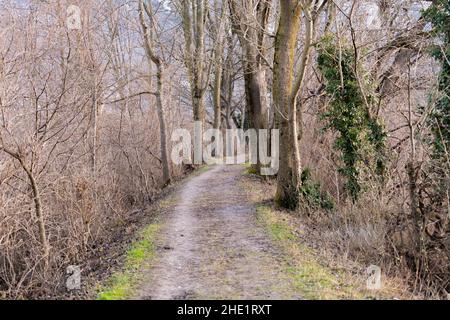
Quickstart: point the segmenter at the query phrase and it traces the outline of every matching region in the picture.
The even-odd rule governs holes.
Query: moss
[[[247,169],[246,173],[248,174],[259,175],[260,173],[257,168],[256,166],[249,165],[247,168]]]
[[[124,300],[131,297],[137,284],[142,276],[139,271],[150,266],[155,256],[155,237],[160,227],[158,223],[155,223],[148,226],[140,232],[138,240],[131,245],[125,256],[125,262],[122,269],[112,274],[106,285],[98,290],[98,300]]]

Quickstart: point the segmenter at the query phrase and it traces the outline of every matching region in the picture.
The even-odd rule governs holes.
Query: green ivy
[[[327,36],[323,38],[318,48],[318,66],[325,79],[326,93],[330,100],[329,108],[321,115],[327,124],[326,128],[338,133],[335,143],[335,149],[341,153],[342,166],[339,170],[340,174],[346,178],[345,188],[347,193],[353,201],[357,200],[362,190],[360,179],[361,173],[364,167],[373,167],[379,175],[383,176],[385,169],[385,145],[387,136],[383,126],[376,118],[372,117],[362,94],[354,71],[355,59],[352,49],[343,48],[340,55],[332,38]],[[371,94],[366,97],[369,106],[374,105],[376,99]],[[364,79],[365,85],[369,83],[369,79]]]
[[[430,122],[433,136],[434,156],[436,160],[440,159],[446,161],[446,151],[449,151],[450,145],[450,65],[449,61],[450,57],[450,3],[446,0],[438,0],[422,13],[425,20],[433,25],[433,34],[440,39],[441,45],[433,47],[431,51],[432,56],[441,64],[441,70],[439,76],[439,86],[438,84],[439,99],[436,101],[434,110],[430,118]]]
[[[309,168],[305,168],[302,173],[301,178],[302,183],[300,189],[300,193],[302,197],[307,203],[307,204],[313,208],[321,208],[327,210],[331,210],[335,207],[332,197],[327,193],[322,191],[321,185],[318,183],[314,183],[311,178],[311,171]]]

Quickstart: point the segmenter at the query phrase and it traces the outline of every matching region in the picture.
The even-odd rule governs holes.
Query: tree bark
[[[214,104],[214,119],[213,128],[216,129],[220,129],[221,125],[221,111],[222,113],[221,103],[222,75],[222,63],[219,64],[216,60],[217,65],[215,69],[215,77],[213,98]]]
[[[221,14],[217,18],[214,26],[214,30],[216,37],[216,44],[214,52],[215,64],[215,71],[214,69],[215,79],[213,89],[214,118],[213,127],[215,129],[220,129],[221,125],[222,115],[222,87],[224,62],[223,53],[224,55],[225,37],[225,29],[224,27],[225,23],[224,18],[225,20],[226,6],[225,8],[226,3],[223,3],[221,10],[222,10]],[[218,0],[214,1],[214,9],[217,15],[219,9]]]
[[[314,36],[314,24],[320,12],[326,4],[326,0],[319,1],[315,0],[305,1],[288,0],[280,2],[280,18],[275,43],[273,90],[276,127],[280,129],[280,170],[278,176],[278,182],[276,198],[278,205],[292,209],[298,207],[302,170],[299,144],[302,134],[302,104],[298,97],[303,85],[306,72],[310,59],[310,53]],[[300,30],[302,15],[305,20],[305,35],[303,41],[303,50],[298,65],[297,76],[294,72],[295,60],[295,53],[297,45],[297,38]]]
[[[42,247],[43,253],[43,257],[46,262],[48,262],[50,251],[50,246],[47,239],[45,223],[43,215],[42,202],[40,194],[40,191],[33,173],[31,170],[26,167],[24,163],[20,160],[22,166],[26,172],[29,179],[32,190],[33,199],[39,232],[39,236]]]
[[[234,31],[237,35],[243,51],[243,59],[244,76],[246,99],[246,109],[247,127],[254,129],[267,129],[269,125],[268,113],[269,105],[266,77],[266,66],[263,65],[262,58],[264,54],[264,41],[267,23],[269,8],[269,2],[262,0],[245,0],[237,1],[229,0],[233,26]],[[258,158],[258,163],[254,167],[256,172],[260,172],[260,164]],[[256,13],[253,12],[253,8],[256,8]]]
[[[157,91],[155,95],[157,104],[157,111],[160,129],[160,140],[161,156],[163,171],[163,182],[164,186],[168,185],[171,181],[171,177],[169,159],[168,154],[166,120],[165,121],[164,105],[162,99],[162,93],[164,92],[163,81],[163,69],[162,64],[157,65]]]
[[[160,143],[163,178],[163,185],[166,186],[171,182],[171,176],[169,159],[168,155],[166,121],[165,119],[164,106],[162,95],[164,92],[164,64],[161,58],[154,53],[153,46],[153,39],[151,31],[146,22],[144,16],[144,11],[146,12],[150,19],[153,19],[153,11],[151,5],[144,3],[144,0],[140,0],[139,7],[139,13],[141,25],[144,33],[144,43],[148,60],[150,65],[153,61],[157,68],[157,89],[155,93],[158,118],[160,130]]]
[[[296,132],[296,105],[297,93],[294,89],[294,72],[296,44],[301,22],[301,8],[297,1],[293,0],[288,0],[284,1],[280,1],[280,18],[275,43],[273,90],[276,117],[275,118],[276,126],[280,131],[280,169],[278,175],[278,182],[276,195],[275,199],[278,205],[292,209],[298,206],[298,189],[300,185],[300,170],[298,160],[293,155],[299,151],[293,146],[298,146],[298,142]]]
[[[185,63],[188,70],[189,80],[191,88],[191,93],[193,105],[193,115],[194,121],[200,121],[203,125],[205,121],[205,93],[208,86],[209,78],[209,72],[205,75],[205,34],[204,36],[206,8],[204,0],[182,0],[181,3],[182,13],[181,11],[183,28],[185,40]]]

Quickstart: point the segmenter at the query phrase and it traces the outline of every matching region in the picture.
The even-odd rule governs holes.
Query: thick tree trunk
[[[260,69],[255,69],[251,68],[248,68],[244,78],[245,82],[246,97],[248,116],[248,127],[254,129],[267,129],[269,124],[268,117],[268,104],[266,80],[264,71]],[[259,173],[261,168],[260,160],[258,156],[258,163],[253,165],[253,170]],[[258,142],[258,155],[259,153],[259,140]]]
[[[264,41],[265,31],[269,9],[269,5],[266,1],[257,2],[246,0],[238,2],[230,1],[230,7],[232,15],[233,30],[237,35],[243,51],[244,76],[246,97],[246,109],[247,127],[254,129],[267,129],[269,125],[268,113],[269,107],[265,68],[262,64],[262,58],[261,57],[264,53]],[[258,162],[254,167],[255,172],[260,172],[259,157]],[[252,11],[256,7],[256,14]]]
[[[298,191],[300,184],[300,167],[298,149],[296,114],[296,103],[297,93],[293,85],[294,76],[295,52],[301,21],[300,17],[301,13],[301,9],[297,1],[291,0],[280,1],[280,20],[275,43],[274,72],[273,84],[276,119],[276,126],[280,131],[280,170],[278,174],[278,183],[276,197],[277,204],[283,207],[292,209],[298,207]]]
[[[195,88],[193,92],[193,113],[194,121],[198,121],[202,123],[204,127],[205,117],[205,102],[204,93],[200,90],[196,88]]]
[[[257,69],[248,68],[245,77],[245,83],[248,109],[250,117],[249,122],[250,127],[257,129],[268,129],[268,104],[267,89],[265,73],[263,70]]]

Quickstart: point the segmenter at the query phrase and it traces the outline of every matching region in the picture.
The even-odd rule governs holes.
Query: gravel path
[[[299,299],[288,276],[283,270],[285,265],[282,258],[264,230],[256,221],[255,210],[246,199],[246,193],[239,182],[245,169],[241,166],[217,166],[190,180],[178,191],[176,204],[166,218],[162,232],[159,238],[157,258],[153,268],[149,270],[141,287],[138,291],[137,299]]]

